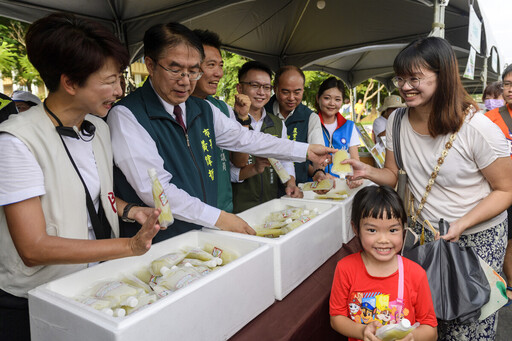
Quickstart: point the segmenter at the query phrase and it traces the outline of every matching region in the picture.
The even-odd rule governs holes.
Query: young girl
[[[320,86],[316,98],[318,113],[322,125],[322,129],[324,140],[324,144],[329,147],[340,149],[346,149],[352,159],[359,160],[358,147],[360,145],[358,132],[353,121],[345,119],[339,112],[343,102],[344,85],[342,81],[330,76]],[[325,172],[330,174],[335,177],[340,177],[331,171],[332,163],[325,168]],[[362,184],[362,181],[354,181],[350,183],[350,187],[354,188]]]
[[[354,232],[361,242],[363,251],[344,258],[338,262],[334,277],[330,300],[331,325],[337,331],[353,340],[379,340],[375,335],[377,328],[383,325],[399,323],[402,318],[408,319],[413,324],[418,321],[421,325],[402,340],[437,340],[437,322],[425,271],[417,264],[398,255],[402,247],[406,217],[401,200],[394,190],[387,186],[369,186],[360,190],[354,197],[351,219]]]

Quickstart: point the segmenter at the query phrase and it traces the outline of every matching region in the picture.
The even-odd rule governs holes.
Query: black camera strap
[[[95,233],[96,239],[107,239],[111,238],[111,232],[112,230],[109,222],[106,217],[100,198],[100,203],[99,208],[97,213],[93,201],[89,192],[87,186],[66,145],[61,135],[59,135],[63,144],[67,154],[80,179],[84,187],[85,192],[86,196],[86,204],[89,215],[93,229]]]

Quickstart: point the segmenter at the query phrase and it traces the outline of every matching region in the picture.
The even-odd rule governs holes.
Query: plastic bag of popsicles
[[[317,207],[312,210],[306,209],[302,207],[296,207],[288,206],[286,209],[278,211],[272,212],[265,218],[265,222],[262,224],[254,227],[257,236],[272,238],[277,238],[288,233],[317,216],[319,212]]]
[[[238,258],[239,254],[234,251],[212,244],[206,243],[203,248],[187,246],[179,250],[173,251],[154,260],[147,266],[142,267],[133,273],[123,275],[120,279],[101,281],[79,296],[75,297],[75,300],[110,316],[122,317],[144,308],[201,278]]]

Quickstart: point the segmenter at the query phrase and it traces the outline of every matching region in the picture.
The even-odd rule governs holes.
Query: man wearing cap
[[[14,102],[19,113],[23,112],[29,109],[30,107],[38,105],[42,103],[40,99],[36,96],[33,94],[29,92],[20,90],[15,90],[12,95],[12,99]]]
[[[373,124],[373,131],[372,138],[375,144],[382,142],[385,146],[386,125],[389,116],[396,108],[407,107],[402,101],[401,97],[396,95],[392,95],[385,98],[383,106],[379,110],[381,114],[378,118],[376,118]]]

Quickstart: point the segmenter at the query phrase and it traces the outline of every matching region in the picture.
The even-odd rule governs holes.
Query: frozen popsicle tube
[[[157,278],[156,283],[160,286],[164,287],[170,290],[175,291],[189,285],[189,284],[198,279],[201,278],[201,274],[192,267],[178,267],[178,269],[174,271],[168,273],[162,277]]]
[[[106,314],[113,317],[114,313],[111,307],[112,303],[110,300],[106,299],[102,299],[95,297],[85,296],[81,296],[74,299],[81,303],[91,307]]]
[[[256,235],[261,237],[276,238],[286,233],[286,232],[279,228],[275,229],[255,229]]]
[[[126,314],[130,314],[141,309],[142,308],[156,302],[157,298],[156,294],[151,293],[139,296],[139,300],[138,304],[134,307],[126,307]]]
[[[103,283],[99,284],[93,291],[95,297],[110,300],[113,307],[125,306],[129,306],[134,307],[138,302],[137,298],[138,292],[136,288],[129,285],[120,281],[110,281]]]
[[[377,329],[376,336],[383,341],[392,341],[402,339],[420,325],[417,321],[414,325],[411,325],[410,321],[404,318],[397,324],[392,324],[383,326]]]
[[[152,274],[158,276],[162,276],[161,268],[165,266],[165,267],[170,268],[181,262],[185,258],[186,254],[180,251],[175,251],[177,252],[172,252],[161,257],[156,259],[151,263],[150,270]]]
[[[123,278],[122,277],[122,282],[123,282],[132,286],[136,288],[138,288],[142,290],[146,293],[150,293],[152,291],[150,287],[147,283],[148,282],[144,282],[134,275],[130,274],[125,274]]]
[[[303,207],[288,207],[286,209],[270,213],[269,216],[266,217],[265,222],[272,222],[272,221],[276,222],[283,221],[289,218],[295,219],[301,215],[303,211]]]
[[[156,169],[152,168],[148,170],[148,174],[151,180],[152,184],[152,192],[155,205],[155,208],[160,208],[161,212],[158,220],[161,227],[167,227],[172,224],[173,224],[174,220],[168,200],[164,190],[157,176]]]
[[[278,175],[280,179],[283,184],[287,184],[285,183],[290,180],[291,177],[282,164],[279,160],[272,158],[268,158],[269,161],[272,166]]]
[[[204,246],[204,250],[209,253],[213,255],[215,257],[220,257],[222,260],[222,264],[224,265],[229,263],[237,259],[239,256],[235,251],[227,249],[226,248],[212,245],[213,244],[206,243]]]
[[[343,200],[347,198],[347,196],[346,194],[330,193],[326,193],[328,194],[321,195],[317,195],[316,194],[315,199],[324,199],[339,200]]]
[[[333,157],[333,161],[332,172],[342,177],[353,174],[353,170],[351,165],[349,164],[341,164],[341,162],[345,160],[350,158],[347,150],[345,149],[340,149],[335,153]]]
[[[320,181],[311,182],[307,182],[299,185],[303,191],[327,190],[331,190],[334,186],[334,180],[332,179],[324,179]]]
[[[213,268],[217,266],[218,265],[216,260],[213,259],[208,261],[202,261],[198,259],[186,258],[179,264],[190,264],[195,267],[204,266],[211,268]]]
[[[215,260],[219,266],[222,264],[222,259],[218,257],[216,257],[200,248],[196,247],[187,247],[184,249],[186,253],[186,258],[190,258],[197,259],[204,261]]]

